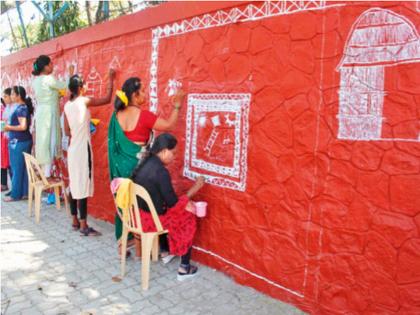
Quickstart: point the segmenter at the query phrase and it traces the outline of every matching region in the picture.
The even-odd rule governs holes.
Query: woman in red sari
[[[160,239],[161,252],[168,252],[172,255],[181,256],[181,263],[178,270],[178,274],[177,278],[181,281],[196,275],[197,267],[190,264],[191,251],[193,239],[196,231],[196,220],[195,216],[192,212],[193,206],[190,199],[204,185],[204,179],[202,176],[197,178],[195,182],[185,195],[178,197],[175,193],[172,185],[171,178],[166,166],[170,164],[175,158],[177,141],[173,135],[167,133],[163,133],[156,138],[147,156],[135,169],[132,176],[132,180],[146,189],[151,197],[164,229],[168,230],[168,245],[165,238]],[[143,229],[147,232],[156,230],[153,220],[147,205],[140,197],[138,200]]]

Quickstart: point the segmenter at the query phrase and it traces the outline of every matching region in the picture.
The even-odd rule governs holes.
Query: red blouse
[[[124,133],[128,139],[134,142],[138,142],[147,143],[149,139],[150,133],[158,117],[153,113],[147,110],[142,110],[141,112],[135,128],[130,131],[124,131]]]

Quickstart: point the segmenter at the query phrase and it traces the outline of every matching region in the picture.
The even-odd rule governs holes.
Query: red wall
[[[268,17],[202,29],[159,39],[157,80],[159,103],[158,112],[164,116],[169,114],[171,108],[165,88],[169,79],[174,78],[182,82],[187,93],[250,93],[249,132],[240,136],[242,145],[248,134],[246,186],[244,191],[207,185],[197,197],[209,202],[209,215],[200,221],[194,258],[233,276],[236,280],[315,314],[420,314],[420,141],[420,65],[417,60],[385,68],[385,73],[382,136],[385,140],[360,141],[338,138],[340,74],[339,67],[352,26],[365,11],[374,7],[388,9],[410,21],[418,34],[420,27],[420,19],[415,2],[340,2],[336,4],[329,2],[324,10],[298,10],[291,8],[289,14]],[[29,78],[32,61],[38,54],[47,53],[53,55],[57,73],[63,73],[67,61],[77,60],[80,73],[86,77],[93,66],[103,78],[102,87],[106,84],[107,67],[115,55],[122,65],[117,74],[117,87],[128,77],[136,74],[148,86],[151,78],[152,28],[220,10],[229,12],[231,6],[243,10],[247,4],[239,2],[201,3],[166,3],[168,4],[61,37],[2,59],[2,84],[6,84],[5,73],[9,74],[11,82]],[[107,123],[112,112],[112,105],[91,111],[93,117],[102,119],[97,132],[93,137],[95,172],[95,195],[89,202],[89,214],[109,221],[113,221],[114,209],[109,187],[107,160]],[[180,141],[178,159],[172,169],[172,175],[180,194],[193,182],[183,176],[187,107],[186,102],[180,112],[181,117],[174,132]],[[219,149],[215,157],[222,156],[221,163],[231,163],[233,154]]]

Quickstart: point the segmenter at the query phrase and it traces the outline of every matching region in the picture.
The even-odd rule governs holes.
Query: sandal
[[[165,265],[171,262],[175,257],[175,255],[172,255],[168,253],[164,256],[163,257],[161,253],[161,259],[164,265],[165,263]]]
[[[7,197],[3,198],[3,201],[6,202],[13,202],[20,201],[20,199],[15,199],[10,196],[5,196]]]
[[[76,223],[78,224],[72,224],[72,227],[73,231],[78,231],[80,228],[80,222]]]
[[[91,227],[87,227],[87,228],[80,229],[81,236],[98,236],[102,235],[102,234]]]
[[[195,277],[197,274],[198,269],[197,267],[190,264],[186,265],[181,264],[180,267],[185,269],[186,271],[187,272],[182,272],[178,271],[177,278],[178,281],[182,281]]]

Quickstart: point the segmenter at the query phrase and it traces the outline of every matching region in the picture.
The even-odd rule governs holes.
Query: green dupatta
[[[111,180],[118,177],[126,178],[130,177],[139,160],[138,155],[142,147],[129,140],[125,135],[116,117],[116,113],[114,112],[111,118],[108,129],[108,154],[110,178]],[[116,212],[115,219],[115,235],[118,241],[122,234],[122,222],[118,214]],[[130,238],[132,238],[131,234]]]

